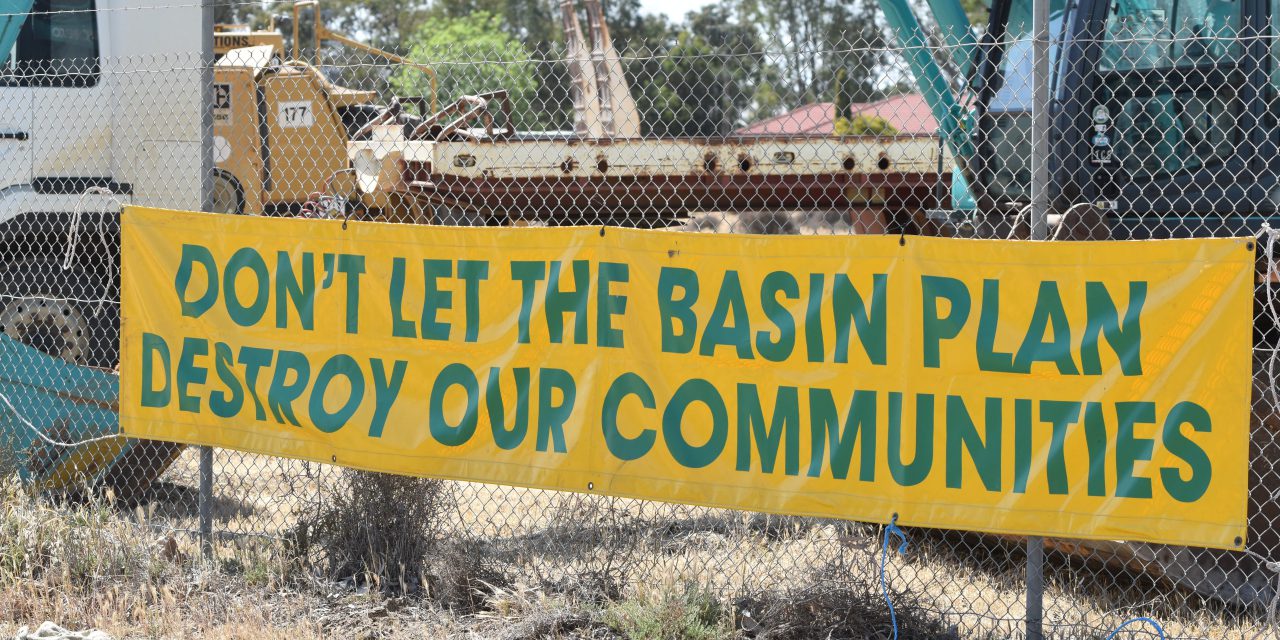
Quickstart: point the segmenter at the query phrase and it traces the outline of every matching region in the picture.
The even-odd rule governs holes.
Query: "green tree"
[[[878,6],[873,0],[741,0],[735,6],[761,29],[765,37],[779,76],[775,89],[788,108],[819,101],[832,94],[839,68],[846,69],[843,80],[845,94],[853,102],[867,101],[880,96],[879,81],[885,61],[885,37],[876,20]]]
[[[498,17],[502,31],[525,44],[535,70],[537,90],[531,104],[539,111],[537,120],[543,127],[562,130],[572,128],[573,117],[563,33],[560,18],[560,0],[434,0],[428,11],[429,17],[457,19],[482,11]],[[614,0],[602,2],[602,8],[616,48],[624,58],[625,72],[642,111],[646,102],[646,82],[657,78],[660,65],[659,56],[674,44],[676,31],[665,18],[641,13],[639,0]],[[579,19],[584,29],[588,24],[585,8],[578,2]]]
[[[547,126],[537,106],[538,79],[535,62],[523,44],[501,28],[501,19],[496,15],[481,11],[463,17],[427,19],[406,41],[410,59],[429,65],[436,70],[439,82],[438,95],[442,105],[465,95],[506,88],[512,104],[513,124],[517,129],[540,129]],[[391,85],[399,95],[426,95],[429,87],[426,77],[412,69],[400,68],[391,77]]]
[[[836,70],[834,80],[834,94],[833,98],[834,114],[837,122],[841,119],[847,119],[850,113],[851,105],[847,89],[847,68],[841,67]]]
[[[723,0],[718,4],[710,5],[686,15],[687,29],[705,40],[715,52],[715,57],[706,59],[706,63],[714,65],[721,82],[717,89],[722,90],[721,99],[725,125],[724,132],[753,122],[762,114],[768,116],[774,115],[768,94],[779,79],[779,73],[768,57],[765,42],[761,37],[757,25],[743,19],[744,13],[730,0]]]
[[[882,76],[887,60],[886,50],[888,43],[874,17],[878,6],[871,0],[839,3],[822,29],[822,45],[825,49],[815,73],[821,90],[832,91],[838,83],[841,91],[850,104],[874,100],[883,96]]]
[[[961,5],[967,14],[972,26],[984,29],[984,31],[989,15],[989,8],[990,0],[961,0]]]
[[[760,88],[768,89],[770,74],[763,46],[755,26],[738,22],[736,14],[728,3],[707,6],[687,14],[685,29],[674,31],[673,42],[668,46],[664,40],[650,41],[659,50],[653,51],[654,61],[639,60],[632,63],[633,84],[648,132],[660,135],[723,136],[754,119]]]
[[[678,34],[676,43],[661,59],[655,82],[643,83],[647,88],[636,103],[643,113],[647,131],[651,134],[681,136],[711,136],[724,133],[729,121],[725,97],[727,83],[724,70],[714,63],[715,51],[705,39],[687,32]]]
[[[320,0],[323,20],[326,26],[349,35],[365,43],[394,52],[402,53],[407,49],[402,45],[412,34],[416,33],[428,16],[427,4],[419,0]],[[310,12],[305,10],[302,17],[304,22],[300,27],[300,37],[306,42],[310,42]]]
[[[524,44],[533,62],[537,84],[537,94],[533,101],[534,108],[538,111],[538,121],[547,128],[564,130],[572,128],[572,107],[563,52],[563,35],[560,28],[559,0],[433,0],[428,13],[431,17],[457,19],[479,12],[485,12],[498,17],[502,30]]]
[[[239,24],[248,25],[252,28],[259,29],[265,29],[270,23],[270,13],[268,5],[260,4],[237,2],[233,0],[214,0],[214,20],[216,24]]]
[[[484,12],[497,17],[503,31],[520,40],[533,50],[540,43],[562,42],[559,25],[559,0],[436,0],[430,3],[427,13],[428,18],[462,18],[478,12]]]

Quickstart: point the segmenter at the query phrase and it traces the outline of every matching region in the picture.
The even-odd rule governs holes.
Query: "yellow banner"
[[[198,214],[130,207],[123,216],[122,428],[129,436],[225,447],[380,471],[784,513],[864,520],[993,532],[1240,548],[1246,533],[1253,239],[1059,243],[884,237],[733,236],[596,228],[442,228]]]

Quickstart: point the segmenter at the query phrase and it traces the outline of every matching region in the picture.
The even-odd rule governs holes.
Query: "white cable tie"
[[[1012,240],[1016,236],[1018,225],[1021,221],[1031,209],[1033,205],[1029,204],[1021,208],[1015,216],[1012,223],[1011,228],[1005,239],[1008,240]]]
[[[1267,237],[1266,253],[1267,269],[1264,279],[1265,302],[1266,310],[1272,321],[1272,331],[1280,330],[1280,314],[1275,307],[1275,297],[1272,285],[1273,274],[1277,273],[1277,261],[1273,250],[1277,238],[1280,234],[1280,230],[1274,229],[1268,222],[1264,222],[1259,231]],[[1274,413],[1280,405],[1280,396],[1277,392],[1275,375],[1277,359],[1280,355],[1280,351],[1272,350],[1267,360],[1267,369],[1268,375],[1267,388],[1272,400],[1271,408]]]
[[[1085,202],[1080,202],[1069,207],[1059,220],[1058,224],[1055,228],[1052,237],[1049,239],[1056,241],[1064,228],[1068,219],[1072,213],[1083,207],[1091,206],[1091,203]]]
[[[86,189],[81,193],[76,205],[73,209],[71,223],[68,231],[66,252],[61,267],[64,272],[72,268],[76,251],[78,247],[79,235],[84,209],[85,198],[91,195],[103,195],[108,197],[109,201],[122,209],[124,205],[116,196],[114,192],[107,188],[94,186]],[[107,233],[105,216],[99,215],[97,227],[99,240],[107,256],[111,256],[112,248],[107,237]],[[93,307],[93,315],[97,318],[101,313],[105,300],[101,300]],[[107,207],[100,207],[97,212],[107,214]],[[107,281],[112,281],[117,274],[112,273]],[[115,263],[111,259],[108,264]]]
[[[86,189],[81,193],[73,210],[70,227],[68,231],[67,242],[67,248],[62,265],[62,270],[66,271],[71,268],[78,243],[79,232],[84,211],[85,198],[91,195],[106,195],[110,201],[121,207],[124,205],[114,196],[117,195],[108,188],[95,186]],[[105,238],[106,232],[100,218],[98,228],[101,240],[105,249],[110,250]],[[99,208],[98,213],[106,213],[106,208]]]

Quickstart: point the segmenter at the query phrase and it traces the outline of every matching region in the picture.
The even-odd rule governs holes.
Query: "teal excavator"
[[[0,63],[4,62],[17,40],[27,15],[31,10],[35,0],[0,0],[0,53]]]
[[[1048,218],[1050,238],[1082,240],[1255,235],[1266,221],[1279,228],[1280,124],[1280,37],[1280,0],[1048,0]],[[938,138],[955,159],[950,208],[930,212],[945,233],[982,237],[1028,237],[1029,231],[1032,77],[1032,0],[992,0],[987,24],[974,28],[958,0],[927,0],[928,19],[918,19],[911,0],[878,0],[918,85],[939,124]],[[1265,605],[1275,598],[1274,577],[1256,558],[1280,559],[1280,504],[1272,462],[1280,459],[1280,418],[1259,411],[1252,423],[1248,554],[1122,542],[1046,540],[1064,552],[1139,568],[1205,595],[1238,604]],[[1275,327],[1260,327],[1257,339],[1274,343]],[[1261,378],[1254,383],[1259,391],[1274,382]],[[1263,270],[1260,280],[1276,278],[1270,270]]]
[[[1277,68],[1277,0],[1049,0],[1049,217],[1054,237],[1080,239],[1172,237],[1250,234],[1277,215],[1280,128],[1277,124],[1280,72]],[[958,0],[928,0],[929,21],[918,20],[910,0],[880,0],[880,6],[940,127],[939,134],[956,160],[950,210],[938,211],[954,232],[985,236],[1026,236],[1030,177],[1032,45],[1031,0],[992,0],[987,24],[974,29]],[[932,39],[921,22],[934,26]],[[945,62],[934,54],[946,51]]]

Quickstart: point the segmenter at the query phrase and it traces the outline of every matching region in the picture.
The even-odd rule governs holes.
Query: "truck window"
[[[993,152],[989,165],[991,173],[988,179],[989,193],[1002,200],[1018,200],[1029,198],[1030,180],[1030,143],[1033,65],[1032,54],[1032,4],[1030,0],[1016,0],[1011,7],[1007,28],[1007,41],[995,85],[996,90],[987,107],[992,117],[992,127],[988,133]],[[1065,26],[1070,24],[1074,5],[1066,0],[1049,0],[1050,67],[1055,68],[1064,59],[1059,55]],[[1051,83],[1056,83],[1060,70],[1052,72]]]
[[[1280,0],[1272,0],[1269,4],[1270,12],[1270,54],[1269,58],[1271,87],[1272,91],[1269,95],[1270,101],[1274,102],[1275,89],[1280,88],[1280,37],[1276,37],[1280,34]]]
[[[1033,52],[1030,16],[1023,23],[1021,15],[1013,15],[1010,21],[1009,30],[1010,38],[1001,61],[999,84],[988,108],[991,112],[1015,112],[1030,111],[1032,104]],[[1061,2],[1052,2],[1049,20],[1050,40],[1052,44],[1049,51],[1051,69],[1059,63],[1064,24],[1070,19]]]
[[[1105,71],[1125,71],[1236,63],[1242,54],[1238,36],[1242,3],[1235,0],[1116,0],[1109,9],[1105,29],[1105,43],[1101,66]]]
[[[1238,38],[1243,2],[1239,0],[1114,0],[1107,15],[1100,66],[1104,74],[1104,86],[1099,95],[1112,113],[1115,156],[1130,179],[1162,179],[1223,166],[1234,153],[1243,137],[1237,126],[1243,105],[1237,89],[1246,84],[1242,63],[1243,49]]]
[[[94,0],[36,0],[29,15],[20,32],[10,62],[9,77],[12,82],[27,86],[84,87],[96,85],[100,71],[97,20]]]

